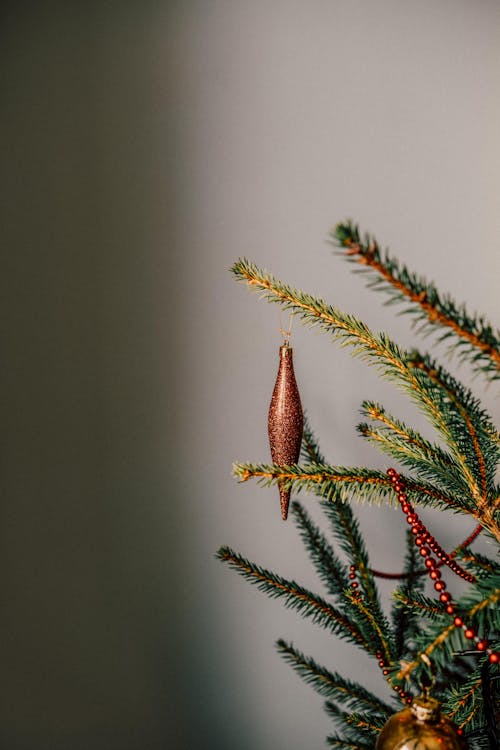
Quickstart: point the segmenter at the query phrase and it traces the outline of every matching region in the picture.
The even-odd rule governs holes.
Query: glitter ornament
[[[456,725],[449,719],[441,714],[439,701],[431,697],[425,692],[414,699],[411,706],[393,715],[384,726],[377,740],[375,750],[467,750],[468,746]]]
[[[279,356],[279,368],[270,405],[268,417],[268,430],[271,453],[273,463],[279,466],[284,466],[296,463],[299,457],[303,430],[303,415],[300,397],[295,377],[293,365],[293,349],[285,344],[280,347]],[[282,519],[287,520],[291,489],[285,486],[283,482],[278,482]]]

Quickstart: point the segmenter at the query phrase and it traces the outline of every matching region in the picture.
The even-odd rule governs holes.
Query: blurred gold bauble
[[[397,713],[388,720],[378,737],[375,750],[467,750],[467,744],[463,737],[459,735],[456,725],[448,718],[441,715],[439,701],[425,695],[414,698],[412,706]]]

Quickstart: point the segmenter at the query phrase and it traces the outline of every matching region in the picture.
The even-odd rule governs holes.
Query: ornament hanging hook
[[[288,329],[284,329],[283,324],[283,317],[281,309],[280,312],[280,332],[283,338],[283,346],[289,346],[293,321],[294,312],[290,313],[290,319]]]

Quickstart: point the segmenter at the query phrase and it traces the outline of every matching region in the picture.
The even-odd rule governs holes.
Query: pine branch
[[[385,723],[385,719],[375,716],[370,716],[370,721],[358,713],[354,712],[347,716],[346,720],[348,724],[364,733],[368,733],[374,739],[378,736]]]
[[[463,651],[467,644],[461,628],[457,628],[452,622],[444,627],[438,622],[420,636],[417,643],[417,647],[420,653],[412,662],[405,664],[397,675],[398,680],[408,678],[411,674],[422,667],[422,654],[432,658],[436,669],[440,669],[448,662],[452,660],[455,654]],[[464,613],[463,620],[474,627],[477,632],[500,631],[500,613],[498,605],[500,598],[500,590],[497,577],[493,577],[489,579],[477,582],[474,588],[457,602],[457,611]]]
[[[304,463],[321,464],[327,463],[320,450],[318,442],[310,425],[307,414],[305,412],[304,416],[303,435],[301,449],[301,456]]]
[[[460,554],[460,559],[469,566],[474,569],[475,574],[480,577],[488,576],[492,574],[500,576],[500,565],[495,561],[485,556],[478,553],[472,553],[470,549],[463,549]]]
[[[494,493],[495,489],[494,479],[499,457],[499,447],[496,437],[498,433],[494,427],[489,416],[472,394],[441,368],[435,365],[429,357],[413,350],[412,355],[413,366],[426,374],[429,380],[436,388],[436,395],[441,397],[443,409],[449,404],[455,406],[451,412],[452,418],[449,422],[449,436],[452,440],[451,445],[474,494],[479,503],[488,504],[488,493]],[[466,444],[463,438],[464,426],[469,439]],[[471,452],[465,455],[464,449]]]
[[[346,567],[335,554],[331,546],[299,502],[295,501],[292,505],[292,509],[299,533],[320,578],[325,584],[329,593],[342,601],[345,600],[344,591],[349,585]]]
[[[383,472],[362,467],[334,467],[324,464],[293,465],[285,467],[269,464],[249,464],[235,463],[233,467],[233,475],[243,483],[253,477],[265,486],[275,485],[279,482],[288,487],[293,487],[296,492],[303,490],[314,493],[328,500],[338,498],[338,492],[343,502],[351,497],[357,500],[380,504],[384,500],[395,506],[395,499],[390,478]],[[467,512],[468,507],[461,504],[462,500],[451,497],[429,483],[417,482],[405,477],[404,481],[408,493],[414,500],[422,505],[433,507],[450,508],[457,511]]]
[[[279,652],[286,662],[290,664],[296,673],[319,694],[330,699],[338,700],[348,708],[382,716],[386,719],[392,712],[391,707],[357,683],[344,678],[336,672],[332,672],[317,664],[312,657],[307,657],[292,645],[281,639],[276,644]]]
[[[298,585],[295,581],[289,581],[249,561],[227,547],[221,547],[217,554],[218,559],[227,563],[251,583],[255,584],[262,591],[272,598],[279,598],[283,600],[286,607],[294,609],[304,617],[321,626],[359,646],[371,654],[374,647],[365,640],[358,627],[348,617],[319,596]]]
[[[380,602],[378,590],[370,566],[368,554],[356,519],[349,503],[341,501],[341,493],[335,488],[329,488],[328,493],[324,496],[328,501],[321,504],[329,520],[333,533],[351,564],[355,566],[361,590],[366,598],[374,614],[381,622],[385,619]],[[307,419],[304,426],[302,452],[303,457],[310,462],[325,463]],[[388,632],[385,640],[391,640]]]
[[[393,597],[396,601],[394,613],[398,611],[408,612],[414,614],[416,623],[422,624],[420,620],[422,616],[434,621],[439,620],[440,622],[444,621],[443,608],[436,604],[435,600],[420,593],[416,592],[412,592],[411,597],[400,588],[393,593]]]
[[[443,340],[451,336],[460,359],[468,359],[475,370],[484,374],[491,380],[500,378],[500,331],[496,331],[482,316],[471,316],[464,305],[457,305],[449,295],[441,296],[434,285],[408,271],[406,267],[400,267],[397,260],[389,255],[387,251],[382,255],[376,240],[368,235],[361,241],[358,227],[349,222],[337,225],[332,231],[332,236],[341,248],[345,248],[347,257],[370,271],[371,288],[382,290],[389,294],[390,303],[400,302],[410,304],[403,311],[413,313],[424,325],[420,329],[422,333],[435,332],[439,327],[447,329],[447,333],[443,334],[439,340]]]
[[[351,622],[356,625],[366,641],[372,643],[377,643],[389,664],[394,658],[394,646],[389,625],[378,602],[378,597],[375,602],[371,601],[365,611],[359,606],[353,606],[349,581],[344,566],[336,556],[323,534],[319,530],[299,503],[295,501],[293,508],[300,534],[319,575],[326,585],[328,592],[336,598],[338,605],[342,607]]]
[[[451,719],[457,723],[462,729],[467,728],[470,732],[479,726],[484,725],[484,712],[482,706],[482,680],[479,666],[460,686],[452,686],[448,695],[443,702],[443,709]]]
[[[374,741],[380,732],[380,728],[368,720],[355,713],[349,713],[344,711],[331,701],[326,701],[324,706],[327,713],[335,722],[337,726],[342,732],[345,740],[353,742],[362,742],[366,740]]]
[[[371,643],[375,645],[374,653],[380,652],[389,669],[394,662],[396,649],[393,637],[387,619],[381,610],[375,612],[371,606],[358,591],[351,591],[345,592],[349,597],[353,611],[357,612],[357,617],[353,618],[366,639]]]
[[[421,478],[435,484],[444,491],[452,495],[469,495],[469,486],[463,479],[460,466],[450,454],[438,446],[427,441],[422,435],[387,413],[383,406],[374,402],[364,401],[362,407],[362,413],[374,421],[380,423],[379,427],[363,423],[358,426],[358,432],[397,461],[411,469]]]

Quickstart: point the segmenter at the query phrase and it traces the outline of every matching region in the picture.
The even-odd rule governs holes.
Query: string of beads
[[[425,575],[427,573],[427,569],[425,568],[414,573],[389,573],[371,568],[370,571],[374,577],[390,580],[402,580],[412,577]],[[455,558],[458,552],[470,546],[483,530],[483,527],[479,524],[466,539],[457,546],[449,555],[450,558]],[[442,567],[445,563],[441,560],[437,563],[437,567]]]
[[[434,582],[434,588],[439,594],[439,601],[443,606],[446,613],[453,617],[454,626],[462,629],[466,638],[474,642],[478,651],[488,654],[489,662],[495,664],[500,662],[500,654],[491,648],[488,641],[479,637],[473,628],[466,625],[463,620],[457,613],[450,593],[446,591],[446,584],[441,578],[438,559],[443,564],[449,567],[453,572],[469,582],[475,582],[475,577],[466,571],[449,555],[441,547],[419,518],[413,507],[409,502],[405,489],[404,479],[391,467],[387,473],[391,479],[393,488],[397,495],[402,510],[405,514],[416,544],[420,550],[420,555],[424,558],[425,566],[430,577]],[[434,553],[438,560],[430,555]]]

